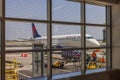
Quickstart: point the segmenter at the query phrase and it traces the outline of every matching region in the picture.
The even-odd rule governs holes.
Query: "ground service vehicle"
[[[80,61],[80,59],[81,51],[79,50],[64,50],[66,51],[62,51],[62,56],[64,60],[71,61]]]
[[[54,61],[52,64],[52,68],[63,68],[64,66],[64,62],[57,60],[58,61]],[[45,67],[47,67],[47,63],[46,62]]]

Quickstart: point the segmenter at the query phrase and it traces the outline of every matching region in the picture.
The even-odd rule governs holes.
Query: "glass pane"
[[[2,17],[2,0],[0,0],[0,17]]]
[[[42,24],[41,22],[41,24],[37,23],[32,23],[18,22],[7,21],[6,24],[6,40],[12,40],[10,41],[14,40],[18,40],[16,41],[23,40],[27,40],[25,41],[30,40],[34,40],[34,38],[39,38],[40,35],[42,37],[47,35],[47,30],[46,32],[47,26],[46,24]]]
[[[53,33],[52,40],[52,45],[53,49],[59,49],[70,48],[74,48],[72,47],[76,48],[81,46],[80,43],[81,43],[80,36],[80,32],[81,28],[80,30],[81,27],[80,26],[70,25],[65,25],[53,24],[52,27],[52,35]],[[60,50],[56,51],[53,51],[52,54],[52,59],[53,63],[51,64],[53,64],[52,68],[53,66],[52,71],[53,69],[53,74],[62,73],[71,72],[80,71],[81,67],[80,66],[80,57],[81,51],[79,50]]]
[[[105,27],[101,27],[95,26],[97,27],[87,26],[86,29],[87,36],[86,37],[86,43],[87,47],[101,47],[105,46],[104,47],[106,46],[106,42],[104,42],[104,37],[105,39],[103,32],[104,34]],[[91,46],[89,46],[89,45],[90,45]]]
[[[81,50],[61,50],[57,51],[53,51],[52,56],[52,74],[53,74],[68,73],[81,71]],[[70,77],[73,76],[76,76],[74,75],[69,76],[71,75],[69,74],[70,75],[66,74],[63,76],[61,77],[68,76]],[[76,74],[79,75],[81,74]]]
[[[81,27],[80,26],[70,25],[63,25],[53,24],[53,26],[52,30],[53,28],[52,32],[53,36],[52,37],[52,44],[55,48],[56,45],[56,49],[58,47],[59,49],[60,46],[64,48],[65,47],[69,47],[74,48],[72,47],[76,48],[81,47],[81,40],[80,33]]]
[[[47,36],[44,40],[43,36],[46,36],[47,32],[47,24],[38,23],[20,22],[6,21],[6,40],[5,45],[6,43],[5,50],[7,51],[6,55],[5,59],[6,57],[6,71],[10,72],[9,71],[8,69],[11,69],[19,71],[19,74],[15,73],[15,75],[18,75],[19,79],[29,78],[38,76],[42,76],[46,75],[47,71],[45,67],[44,66],[44,65],[47,60],[46,55],[46,51],[42,51],[36,52],[38,51],[31,52],[28,50],[34,50],[44,49],[46,48],[45,45],[47,45]],[[11,68],[11,64],[13,66],[17,66],[12,63],[17,62],[18,64],[17,63],[18,68]],[[27,50],[29,51],[28,52],[24,51],[26,52],[15,52],[18,50]],[[12,53],[8,52],[10,51],[14,51]],[[6,79],[8,78],[7,76]],[[13,73],[14,75],[14,72]]]
[[[80,3],[71,1],[69,0],[53,0],[53,7],[52,5],[53,9],[52,7],[53,15],[52,13],[53,20],[60,21],[76,22],[80,22]]]
[[[46,5],[47,7],[46,2],[46,0],[34,0],[36,1],[32,0],[6,0],[6,17],[22,18],[33,19],[39,19],[46,20],[47,18],[47,10]]]
[[[45,66],[46,61],[47,61],[46,55],[45,53],[47,52],[25,52],[19,53],[21,52],[14,53],[15,52],[11,53],[6,53],[6,72],[5,74],[10,76],[6,76],[6,80],[13,79],[11,80],[16,80],[14,79],[19,80],[29,78],[35,77],[40,76],[38,77],[47,75],[47,68]],[[24,48],[26,47],[21,47]],[[10,72],[11,69],[11,74]],[[18,64],[15,64],[16,63]]]
[[[86,22],[89,23],[101,24],[105,24],[106,22],[106,18],[105,20],[106,16],[104,15],[106,15],[105,11],[105,7],[101,6],[92,5],[88,4],[86,4]]]
[[[86,51],[86,63],[87,73],[93,73],[102,71],[106,70],[106,49],[90,49]]]

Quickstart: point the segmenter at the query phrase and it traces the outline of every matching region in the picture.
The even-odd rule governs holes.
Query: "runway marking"
[[[19,74],[28,78],[32,78],[32,77],[19,72],[18,74]]]

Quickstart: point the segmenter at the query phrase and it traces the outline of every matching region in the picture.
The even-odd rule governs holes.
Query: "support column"
[[[120,69],[120,4],[112,6],[112,69],[117,69],[115,68]]]

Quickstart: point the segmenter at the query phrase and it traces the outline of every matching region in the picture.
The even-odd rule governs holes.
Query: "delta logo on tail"
[[[33,22],[32,25],[32,26],[33,38],[41,37],[42,36],[38,34],[40,33],[38,33],[34,24]]]

